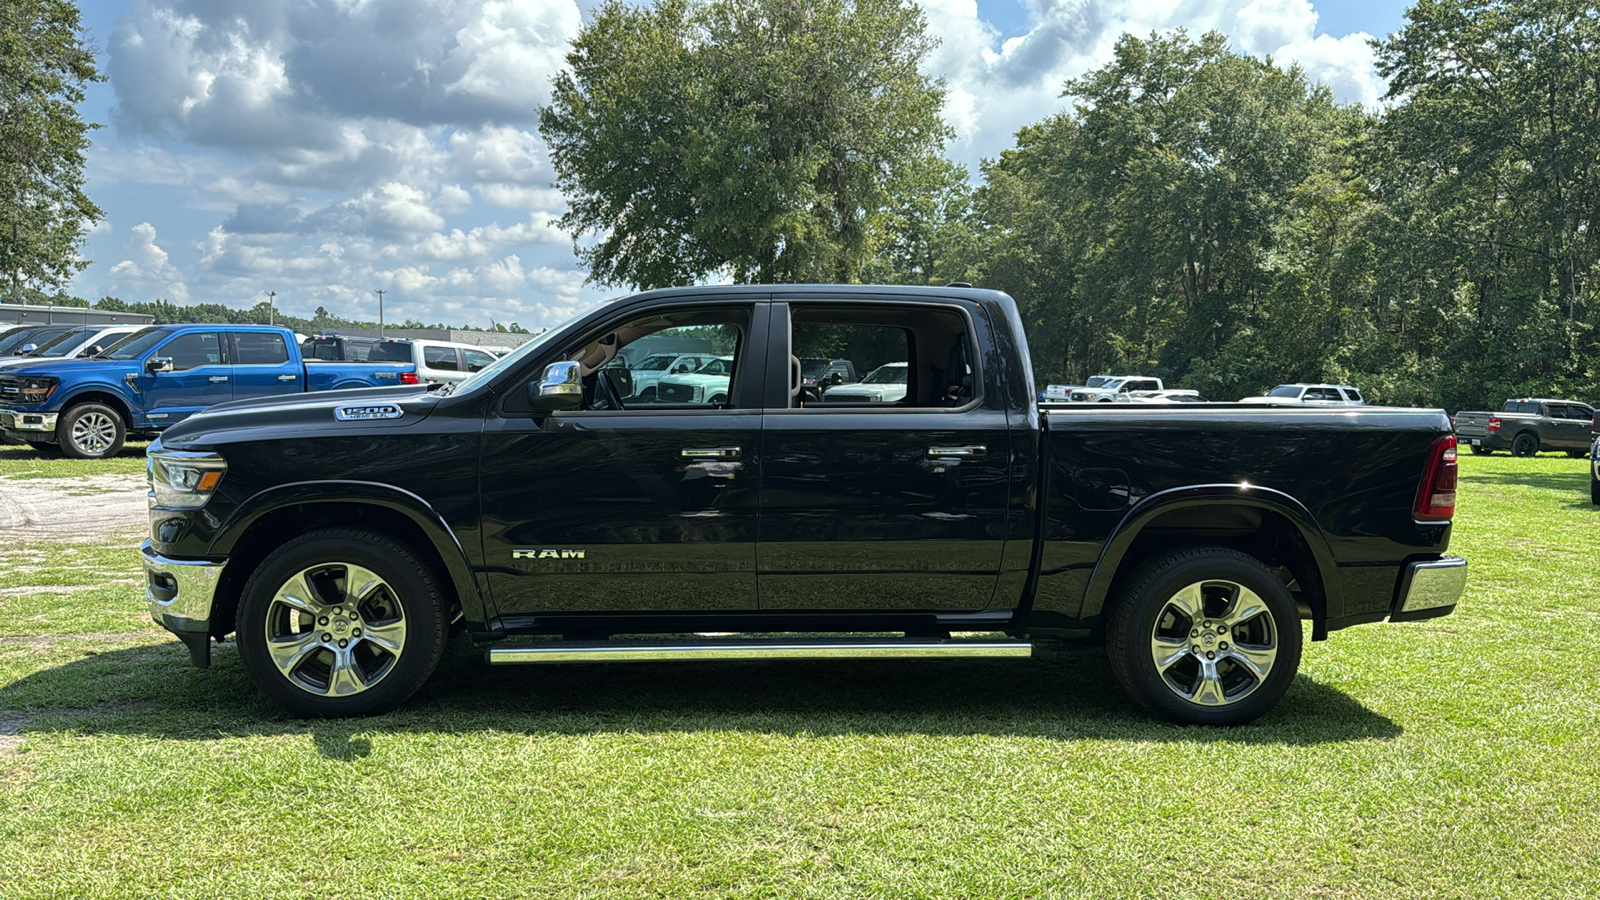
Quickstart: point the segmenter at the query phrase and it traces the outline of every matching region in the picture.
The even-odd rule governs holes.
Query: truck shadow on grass
[[[83,732],[140,735],[167,740],[212,740],[220,737],[311,734],[319,753],[331,759],[358,758],[370,751],[372,738],[383,733],[488,732],[578,736],[599,733],[740,731],[811,736],[919,734],[1021,736],[1068,741],[1082,739],[1292,745],[1395,739],[1403,728],[1336,689],[1301,674],[1274,711],[1252,725],[1229,729],[1179,726],[1154,720],[1126,699],[1111,677],[1098,647],[1045,650],[1031,660],[738,662],[488,667],[465,640],[453,642],[438,672],[407,705],[388,715],[346,720],[295,720],[258,694],[230,644],[217,648],[210,670],[188,668],[186,652],[174,642],[107,651],[34,673],[0,689],[0,717],[15,732],[77,730]]]

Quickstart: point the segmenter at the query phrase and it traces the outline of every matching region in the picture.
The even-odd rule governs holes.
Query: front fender
[[[489,613],[486,601],[472,572],[471,564],[465,550],[442,516],[422,497],[395,486],[375,482],[320,480],[281,485],[258,492],[237,507],[216,531],[208,551],[212,558],[232,556],[239,541],[267,516],[294,507],[319,505],[374,506],[402,515],[417,528],[431,545],[443,564],[460,600],[465,617],[470,621],[486,621]]]
[[[31,412],[62,412],[85,395],[98,394],[107,395],[116,399],[125,407],[130,416],[141,414],[143,407],[138,395],[133,393],[124,382],[114,382],[98,379],[69,383],[62,383],[40,408],[25,410]],[[123,424],[132,426],[132,421]]]
[[[1339,585],[1335,558],[1326,538],[1312,513],[1294,497],[1278,490],[1245,484],[1204,484],[1171,489],[1153,494],[1133,506],[1118,525],[1102,550],[1086,589],[1081,616],[1086,620],[1098,618],[1103,610],[1115,579],[1140,533],[1161,515],[1180,509],[1220,505],[1252,507],[1279,514],[1297,530],[1312,556],[1329,608],[1338,608],[1334,597]]]

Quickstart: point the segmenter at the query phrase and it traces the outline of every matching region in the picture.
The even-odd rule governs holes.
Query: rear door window
[[[461,353],[464,359],[466,371],[476,372],[492,364],[496,360],[491,354],[481,351],[466,349],[462,348]]]
[[[282,335],[271,333],[240,332],[232,334],[235,352],[235,365],[282,365],[289,362],[287,343]]]
[[[452,347],[429,346],[425,345],[423,349],[423,355],[424,365],[429,368],[442,371],[458,371],[460,368],[457,355],[456,348]]]

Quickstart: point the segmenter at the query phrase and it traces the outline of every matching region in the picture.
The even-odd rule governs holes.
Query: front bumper
[[[209,664],[209,639],[214,596],[226,563],[202,560],[174,560],[163,557],[155,552],[150,541],[146,539],[140,547],[146,576],[146,598],[154,621],[175,634],[188,646],[192,660],[197,667],[204,668]]]
[[[0,431],[8,431],[23,434],[39,433],[54,435],[59,413],[22,412],[11,410],[0,410]]]
[[[1412,621],[1440,617],[1453,612],[1466,586],[1468,571],[1468,561],[1461,557],[1447,556],[1435,561],[1410,563],[1404,568],[1390,620],[1396,622]]]

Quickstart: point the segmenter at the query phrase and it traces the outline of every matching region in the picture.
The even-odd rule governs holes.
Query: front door
[[[153,373],[147,371],[140,377],[146,412],[151,426],[158,428],[167,427],[209,406],[232,400],[232,368],[225,351],[225,335],[210,331],[179,334],[155,349],[148,358],[166,358],[171,360],[171,370]]]
[[[484,562],[496,606],[503,617],[561,613],[663,613],[757,609],[755,553],[761,417],[759,402],[762,352],[752,350],[750,338],[756,314],[765,304],[701,302],[679,308],[654,307],[646,320],[610,320],[538,364],[577,359],[585,366],[583,408],[553,413],[526,412],[527,385],[511,391],[486,420],[480,467]],[[632,394],[626,367],[606,366],[628,342],[651,334],[706,342],[735,361],[728,399],[715,406],[705,397],[687,401],[641,400]]]
[[[787,355],[769,348],[769,358],[790,357],[789,373],[769,364],[769,378],[788,379],[787,390],[767,393],[769,408],[762,429],[760,580],[763,611],[977,611],[992,605],[1001,563],[1007,519],[1010,440],[1006,413],[999,398],[984,398],[970,312],[953,304],[828,307],[797,303],[773,305],[774,327],[793,317]],[[799,359],[806,356],[847,358],[858,373],[904,364],[905,382],[886,392],[841,391],[842,396],[873,399],[833,400],[804,387]]]

